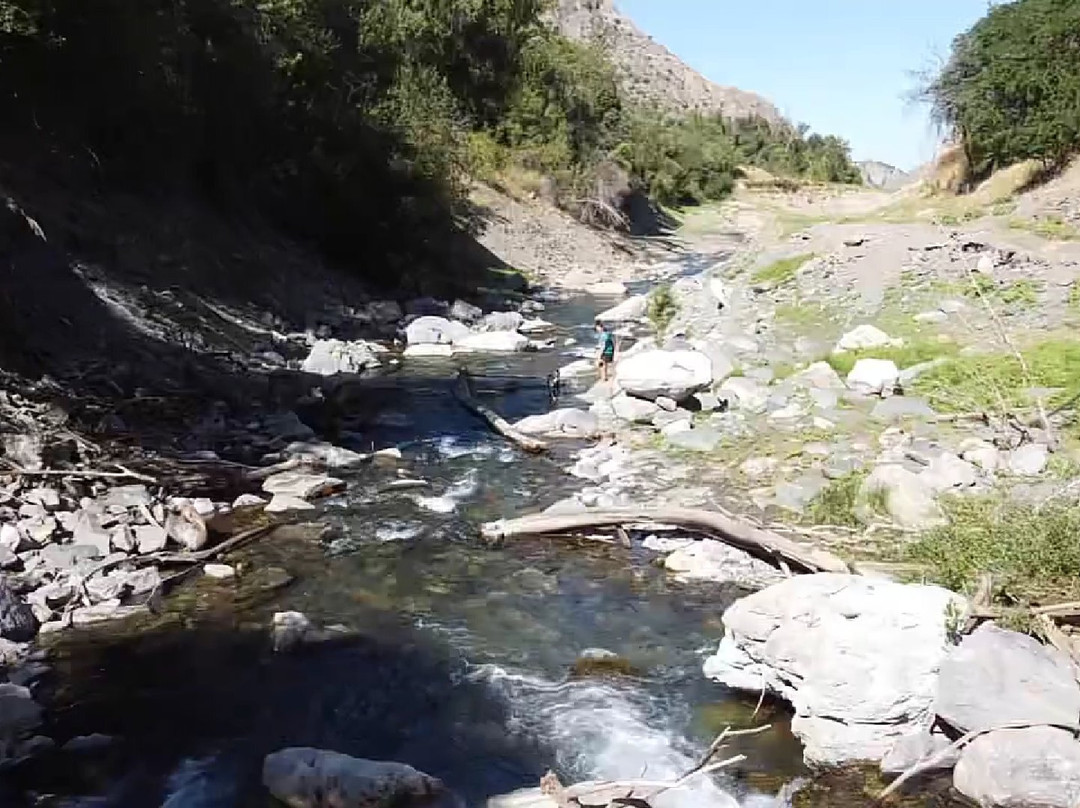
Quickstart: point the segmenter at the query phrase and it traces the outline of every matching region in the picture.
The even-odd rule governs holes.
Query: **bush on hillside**
[[[982,20],[954,41],[951,56],[943,70],[924,87],[923,96],[931,102],[937,121],[962,143],[970,166],[971,179],[980,179],[996,169],[1027,159],[1038,159],[1051,168],[1061,166],[1080,146],[1080,49],[1076,33],[1080,30],[1080,2],[1076,0],[1021,0],[994,6]]]

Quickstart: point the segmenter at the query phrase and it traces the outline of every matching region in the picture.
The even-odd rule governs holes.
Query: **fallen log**
[[[454,395],[465,408],[485,420],[493,430],[500,434],[527,452],[537,454],[548,451],[548,445],[543,441],[526,435],[517,430],[508,422],[494,411],[479,402],[473,397],[468,376],[465,372],[461,372],[454,388]]]
[[[779,566],[784,562],[795,571],[851,573],[851,568],[844,560],[824,550],[797,543],[783,536],[729,516],[707,510],[671,507],[655,508],[624,508],[563,515],[534,515],[488,523],[481,527],[482,538],[492,543],[510,538],[551,534],[567,534],[602,528],[618,528],[630,524],[655,523],[678,526],[690,532],[700,533],[740,549]]]

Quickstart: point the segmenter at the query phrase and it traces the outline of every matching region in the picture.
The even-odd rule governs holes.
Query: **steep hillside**
[[[559,0],[555,13],[555,24],[564,35],[574,40],[600,42],[607,48],[619,72],[623,87],[629,97],[638,101],[654,103],[675,112],[701,111],[720,112],[731,118],[741,119],[757,117],[776,123],[784,121],[778,109],[763,97],[740,89],[715,84],[690,67],[664,46],[656,42],[616,8],[612,0]]]
[[[892,165],[878,161],[871,160],[857,163],[865,184],[872,187],[888,190],[894,190],[899,188],[911,181],[912,175]]]

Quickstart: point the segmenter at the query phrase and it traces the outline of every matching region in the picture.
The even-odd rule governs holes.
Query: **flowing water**
[[[520,454],[460,407],[450,394],[446,364],[409,365],[408,378],[373,395],[359,443],[401,446],[404,468],[431,484],[424,488],[394,488],[395,467],[375,464],[350,477],[349,493],[325,505],[326,536],[285,531],[247,550],[239,586],[199,580],[168,601],[170,613],[141,634],[106,630],[63,642],[51,734],[60,740],[97,731],[119,739],[109,747],[79,755],[61,755],[23,774],[19,786],[54,795],[43,803],[72,808],[226,808],[269,804],[258,778],[262,756],[284,745],[311,745],[365,757],[405,761],[446,781],[468,806],[482,805],[489,796],[535,785],[550,766],[568,780],[599,778],[673,779],[687,770],[723,725],[748,721],[756,699],[737,696],[704,679],[700,664],[722,636],[721,613],[742,591],[714,586],[688,587],[669,582],[644,550],[550,540],[519,540],[497,549],[478,542],[478,523],[546,506],[581,486],[565,472],[573,445],[545,459]],[[771,806],[779,785],[800,773],[798,744],[789,736],[784,715],[766,706],[775,730],[731,746],[749,759],[717,780],[702,779],[657,801],[657,806]],[[474,362],[475,374],[522,377],[516,388],[484,399],[510,419],[549,408],[544,377],[593,342],[588,327],[599,302],[580,298],[552,307],[543,315],[559,324],[556,350]],[[301,610],[317,623],[349,625],[360,637],[276,655],[267,646],[270,615],[279,610]],[[601,647],[624,657],[632,675],[605,679],[569,675],[582,650]],[[281,569],[296,579],[288,587],[274,588]]]

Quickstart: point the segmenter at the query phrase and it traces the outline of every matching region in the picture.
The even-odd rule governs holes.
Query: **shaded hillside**
[[[693,112],[718,113],[733,119],[761,118],[773,124],[783,123],[783,117],[773,104],[759,95],[737,88],[718,85],[707,79],[640,29],[616,8],[612,0],[559,0],[554,15],[556,25],[563,34],[573,40],[599,43],[605,47],[618,70],[622,87],[628,98],[634,102],[656,104],[669,111],[677,113]]]

